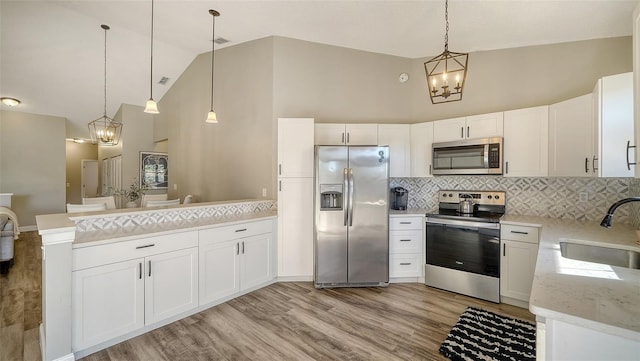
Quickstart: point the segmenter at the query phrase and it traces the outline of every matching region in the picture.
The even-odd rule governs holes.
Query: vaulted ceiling
[[[70,136],[86,137],[86,123],[102,115],[104,76],[104,33],[100,25],[109,24],[107,51],[107,113],[112,117],[121,103],[144,105],[149,96],[150,28],[151,0],[108,1],[90,0],[62,1],[15,1],[1,0],[0,5],[0,96],[18,97],[24,103],[11,110],[68,117]],[[444,1],[357,0],[221,1],[155,0],[153,97],[158,101],[196,56],[211,50],[211,17],[207,9],[217,9],[222,15],[216,19],[216,36],[230,40],[225,45],[216,45],[216,49],[274,35],[410,58],[418,58],[436,55],[444,49]],[[632,35],[631,16],[638,0],[451,0],[449,4],[450,50],[466,52]],[[162,77],[170,78],[165,85],[157,84]]]

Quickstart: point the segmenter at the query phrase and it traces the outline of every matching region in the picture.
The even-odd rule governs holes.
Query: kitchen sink
[[[578,243],[567,241],[560,241],[561,255],[566,258],[584,261],[604,264],[635,269],[640,269],[640,252],[618,248],[614,248]]]

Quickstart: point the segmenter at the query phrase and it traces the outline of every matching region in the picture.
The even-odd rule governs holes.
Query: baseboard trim
[[[277,282],[309,282],[313,281],[313,276],[281,276],[277,278]]]

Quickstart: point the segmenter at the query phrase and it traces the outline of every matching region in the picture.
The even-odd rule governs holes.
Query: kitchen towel
[[[465,360],[535,360],[536,352],[535,346],[536,336],[536,326],[532,323],[500,315],[474,307],[468,307],[462,314],[439,349],[440,353],[454,361]]]

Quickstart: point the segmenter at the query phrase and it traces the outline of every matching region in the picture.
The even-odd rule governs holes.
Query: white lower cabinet
[[[200,306],[263,284],[273,278],[272,246],[273,240],[272,221],[261,221],[209,229],[200,231],[200,274]]]
[[[537,258],[539,238],[539,229],[535,227],[508,225],[501,225],[501,244],[502,248],[500,268],[500,293],[502,297],[502,301],[506,303],[513,303],[510,299],[516,300],[517,305],[521,306],[529,302],[529,300]]]
[[[198,284],[197,279],[198,247],[185,249],[74,271],[72,275],[72,319],[73,325],[72,346],[75,351],[89,347],[135,330],[144,326],[197,307],[198,303]]]
[[[420,216],[410,215],[391,215],[389,223],[389,275],[391,282],[393,278],[417,278],[422,277],[423,263],[424,226],[425,222],[424,218]]]

